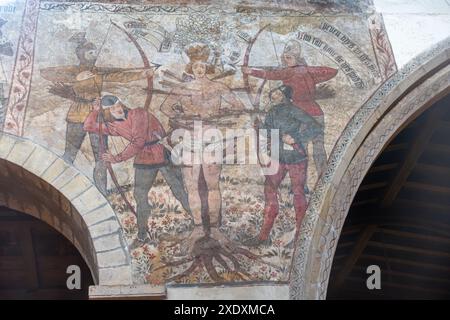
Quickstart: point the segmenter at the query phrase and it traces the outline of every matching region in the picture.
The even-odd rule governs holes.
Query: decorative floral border
[[[96,2],[92,3],[79,1],[74,2],[68,1],[42,1],[40,9],[48,11],[64,11],[70,9],[81,11],[117,13],[139,13],[162,14],[193,14],[197,13],[212,14],[228,14],[232,13],[239,14],[255,15],[269,17],[292,17],[321,16],[332,14],[341,13],[323,6],[317,8],[306,12],[291,8],[264,6],[264,3],[258,3],[259,7],[255,5],[244,5],[237,2],[228,6],[209,4],[211,5],[194,4],[190,5],[170,4],[152,4],[148,5],[142,4],[110,3]],[[356,14],[369,14],[374,12],[373,6],[369,4],[366,11],[362,10]]]
[[[40,0],[27,0],[24,11],[21,30],[16,55],[16,59],[13,72],[8,104],[6,112],[5,121],[3,127],[3,131],[12,134],[20,136],[23,134],[23,126],[29,95],[33,68],[34,56],[35,38],[36,34]]]
[[[381,14],[376,13],[369,17],[368,21],[369,25],[369,33],[371,37],[372,44],[379,69],[380,74],[384,82],[386,80],[397,71],[397,67],[391,45],[385,28],[383,19]]]

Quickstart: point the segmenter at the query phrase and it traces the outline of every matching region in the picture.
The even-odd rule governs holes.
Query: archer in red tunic
[[[158,172],[162,174],[173,194],[180,202],[186,211],[190,213],[187,194],[184,184],[181,169],[170,163],[169,158],[163,145],[159,143],[160,139],[166,135],[164,128],[156,117],[142,108],[128,109],[116,96],[106,95],[94,106],[94,110],[88,115],[84,123],[84,131],[99,133],[101,124],[97,121],[100,110],[100,103],[108,111],[104,113],[105,123],[101,123],[102,135],[120,136],[129,141],[129,143],[122,152],[114,155],[108,152],[101,155],[102,160],[112,163],[122,162],[134,157],[135,177],[134,196],[137,206],[138,239],[144,242],[147,237],[147,227],[148,219],[151,213],[151,207],[148,202],[148,194],[154,182]]]
[[[292,88],[293,92],[292,100],[294,105],[301,109],[311,116],[324,127],[324,114],[319,104],[315,101],[316,85],[329,80],[336,76],[338,70],[333,68],[320,66],[307,66],[304,60],[301,56],[301,51],[300,44],[296,41],[291,41],[286,44],[282,57],[283,67],[269,70],[261,69],[255,69],[243,67],[241,72],[255,77],[270,80],[281,80],[283,84]],[[318,176],[320,176],[326,168],[327,157],[324,145],[324,132],[322,131],[313,141],[313,156]]]

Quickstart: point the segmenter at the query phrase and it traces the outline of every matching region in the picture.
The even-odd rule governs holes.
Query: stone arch
[[[450,38],[447,38],[415,58],[381,86],[372,96],[355,114],[338,140],[330,156],[327,170],[318,182],[311,198],[306,216],[302,224],[293,262],[290,286],[290,298],[295,299],[325,299],[332,262],[340,233],[353,198],[361,182],[371,165],[383,148],[395,134],[433,103],[450,91]]]
[[[29,140],[8,134],[0,133],[0,204],[31,215],[42,220],[60,232],[73,243],[80,252],[90,269],[96,285],[128,285],[132,284],[131,260],[127,246],[122,234],[121,226],[113,210],[105,198],[87,177],[52,152]]]

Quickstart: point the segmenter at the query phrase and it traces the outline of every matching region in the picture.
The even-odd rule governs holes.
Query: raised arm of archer
[[[319,83],[327,81],[331,79],[337,75],[338,69],[336,69],[328,67],[323,67],[317,66],[319,67],[307,67],[307,70],[309,74],[311,74],[316,84]]]
[[[144,79],[148,76],[145,70],[120,70],[122,71],[117,71],[106,73],[103,74],[103,80],[106,82],[114,82],[125,83],[139,80]]]
[[[49,81],[56,83],[56,82],[65,83],[71,83],[76,81],[76,76],[80,73],[80,68],[77,66],[63,66],[59,67],[52,67],[44,68],[40,69],[40,73],[41,77]]]
[[[262,69],[254,69],[250,68],[248,74],[254,77],[255,77],[268,80],[284,80],[292,77],[295,73],[295,69],[293,68],[284,68],[266,69],[268,70]]]

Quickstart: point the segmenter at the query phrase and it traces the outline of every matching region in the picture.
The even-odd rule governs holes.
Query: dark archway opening
[[[88,299],[88,287],[94,284],[90,271],[88,267],[78,251],[68,239],[45,223],[29,215],[18,212],[5,207],[0,207],[0,299]],[[67,279],[70,275],[66,273],[67,267],[71,265],[76,265],[80,267],[81,281],[81,289],[68,290],[66,283]]]
[[[384,149],[366,175],[356,194],[342,230],[334,257],[328,288],[327,299],[450,299],[450,94],[429,108],[398,133]],[[379,266],[381,289],[368,290],[366,281],[370,277],[366,268],[371,265]]]

